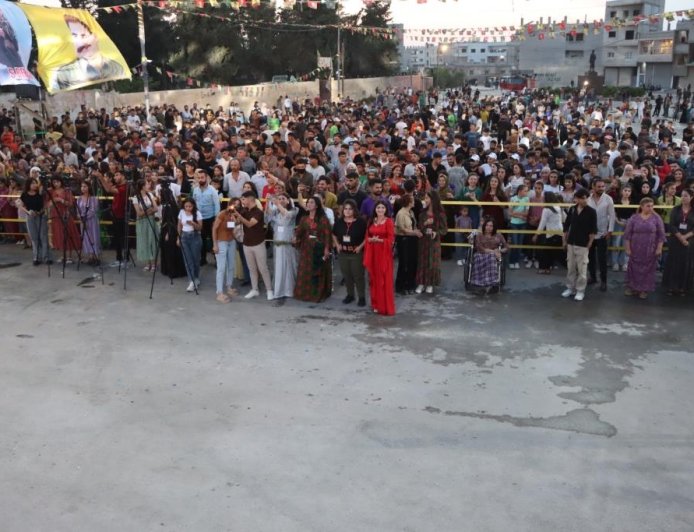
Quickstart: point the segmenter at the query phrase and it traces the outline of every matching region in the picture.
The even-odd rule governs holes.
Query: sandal
[[[634,294],[634,293],[630,288],[626,288],[624,291],[624,294],[627,296],[633,296]]]
[[[229,303],[230,301],[229,297],[224,294],[218,294],[216,298],[217,301],[224,304]]]
[[[646,292],[640,292],[639,294],[639,298],[643,300],[647,299],[648,295]]]

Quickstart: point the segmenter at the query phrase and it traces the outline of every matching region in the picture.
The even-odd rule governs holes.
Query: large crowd
[[[441,261],[452,260],[465,268],[466,284],[486,293],[502,286],[509,271],[525,267],[545,276],[567,267],[565,298],[584,299],[588,284],[606,291],[608,271],[624,272],[624,294],[645,298],[656,289],[659,270],[663,289],[671,296],[691,293],[694,283],[694,129],[691,91],[635,98],[604,99],[572,90],[483,94],[468,86],[449,90],[386,89],[367,101],[295,101],[288,97],[244,109],[232,102],[228,108],[193,105],[153,107],[147,116],[143,107],[107,110],[81,109],[38,124],[34,140],[24,142],[13,130],[12,111],[0,110],[0,215],[3,239],[31,249],[33,264],[80,261],[104,267],[104,248],[114,250],[113,268],[140,267],[172,277],[187,277],[189,293],[205,288],[204,265],[216,265],[215,292],[218,302],[227,303],[247,285],[246,298],[259,297],[261,279],[268,299],[289,297],[320,303],[335,292],[333,268],[339,269],[347,303],[367,307],[367,283],[371,310],[386,315],[395,314],[395,295],[431,293],[441,284]]]

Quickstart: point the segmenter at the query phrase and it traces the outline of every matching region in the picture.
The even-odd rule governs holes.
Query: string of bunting
[[[666,21],[673,21],[677,18],[694,18],[694,9],[667,12],[646,16],[638,15],[628,18],[616,18],[606,22],[602,20],[569,22],[565,20],[546,23],[531,22],[520,26],[508,26],[465,28],[429,29],[415,28],[395,29],[395,35],[409,42],[437,44],[459,42],[500,42],[523,41],[533,37],[543,41],[545,38],[554,39],[558,36],[563,38],[567,35],[574,37],[579,33],[591,33],[598,35],[602,31],[612,31],[616,29],[635,26],[642,22],[647,21],[651,24],[656,25]]]
[[[191,9],[195,8],[202,9],[206,7],[218,8],[227,7],[236,10],[249,7],[258,8],[263,4],[270,5],[274,5],[276,0],[145,0],[143,5],[150,6],[155,5],[162,8],[184,8]],[[283,0],[283,8],[290,9],[297,5],[305,5],[309,8],[314,9],[318,9],[319,5],[324,5],[328,9],[336,9],[337,5],[337,0]],[[128,9],[135,9],[136,4],[123,4],[123,5],[103,7],[97,7],[96,10],[119,13]]]
[[[172,3],[182,4],[182,2],[158,2],[145,4],[146,6],[173,14],[194,16],[227,22],[235,25],[275,31],[290,32],[318,31],[325,29],[335,29],[339,28],[350,33],[385,39],[390,39],[394,37],[394,28],[388,28],[364,26],[354,26],[333,24],[325,25],[283,23],[278,22],[248,21],[221,14],[185,10],[169,6],[160,6],[161,3],[174,4]],[[126,4],[100,9],[108,13],[123,14],[129,9],[135,9],[137,4]]]

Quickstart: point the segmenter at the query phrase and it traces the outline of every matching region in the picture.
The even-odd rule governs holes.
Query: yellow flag
[[[131,73],[122,55],[91,14],[85,10],[71,9],[56,9],[24,4],[17,4],[27,16],[34,30],[38,45],[38,72],[49,93],[75,89],[112,80],[131,79]]]

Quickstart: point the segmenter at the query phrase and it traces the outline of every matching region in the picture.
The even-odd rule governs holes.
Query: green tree
[[[352,24],[356,31],[348,32],[345,38],[345,77],[386,76],[396,72],[399,68],[397,58],[397,44],[395,40],[372,34],[367,28],[387,28],[391,21],[390,2],[383,0],[378,0],[363,8],[355,17],[350,17]],[[357,30],[364,27],[362,31]]]

